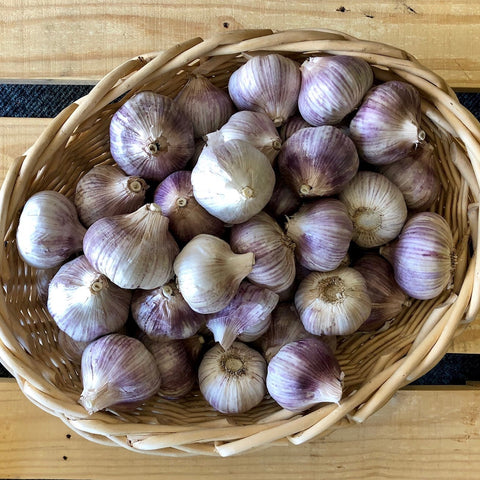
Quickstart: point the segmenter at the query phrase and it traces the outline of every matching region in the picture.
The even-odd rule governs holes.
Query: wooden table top
[[[384,42],[406,50],[443,77],[457,90],[479,90],[480,83],[480,1],[350,1],[290,1],[262,2],[247,0],[225,3],[213,0],[160,2],[153,0],[140,2],[59,0],[55,2],[39,2],[35,0],[6,0],[3,4],[0,26],[0,82],[39,83],[94,83],[113,68],[127,59],[143,53],[161,50],[195,36],[207,37],[225,31],[242,28],[269,28],[277,30],[320,27],[339,30],[364,39]],[[400,390],[389,403],[361,426],[349,426],[302,446],[281,445],[227,459],[204,457],[174,458],[143,455],[92,443],[74,433],[58,419],[44,412],[29,402],[12,379],[0,379],[0,478],[35,479],[220,479],[227,475],[234,479],[363,479],[386,478],[411,479],[478,479],[480,469],[480,394],[476,385],[461,387],[410,387]],[[0,118],[0,182],[15,156],[22,154],[48,124],[48,119]],[[477,320],[456,340],[449,351],[458,353],[480,353],[480,327]]]

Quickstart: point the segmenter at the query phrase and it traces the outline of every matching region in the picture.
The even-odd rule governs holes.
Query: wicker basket
[[[161,53],[146,54],[127,61],[104,77],[91,92],[60,113],[25,154],[16,159],[9,171],[0,194],[1,232],[4,243],[0,259],[3,288],[0,298],[0,360],[14,376],[27,398],[44,410],[58,417],[79,434],[95,442],[123,447],[134,451],[174,456],[195,455],[234,455],[255,447],[287,443],[300,444],[348,422],[362,422],[384,405],[398,389],[427,372],[441,359],[456,334],[476,316],[479,306],[479,269],[477,253],[480,158],[480,126],[474,117],[461,106],[446,82],[424,67],[408,53],[388,45],[360,40],[335,31],[321,29],[274,32],[267,30],[236,31],[206,40],[195,38]],[[174,96],[185,83],[190,72],[207,74],[218,86],[226,86],[230,73],[245,62],[244,53],[256,54],[264,52],[279,52],[299,61],[314,54],[351,55],[365,59],[371,64],[378,81],[401,79],[417,87],[422,95],[423,127],[439,155],[438,170],[443,187],[439,200],[432,209],[442,214],[451,225],[458,255],[458,265],[452,289],[429,301],[415,301],[384,331],[365,334],[358,333],[339,340],[337,356],[345,373],[345,395],[339,405],[326,404],[300,415],[283,410],[270,399],[246,414],[228,417],[212,410],[197,392],[180,401],[173,402],[156,397],[130,413],[110,411],[89,415],[77,402],[81,389],[79,372],[58,347],[58,329],[46,310],[42,292],[49,273],[27,267],[19,258],[15,244],[15,232],[20,211],[27,198],[35,192],[52,188],[72,197],[79,177],[98,163],[114,163],[109,153],[108,128],[112,115],[126,99],[139,90],[152,90]]]

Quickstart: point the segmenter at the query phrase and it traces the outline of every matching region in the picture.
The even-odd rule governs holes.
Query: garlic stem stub
[[[312,272],[302,280],[295,294],[294,302],[303,325],[307,331],[315,335],[348,335],[354,333],[367,319],[371,313],[372,303],[367,288],[366,282],[361,273],[350,267],[341,267],[331,272]]]
[[[304,61],[300,68],[302,76],[302,82],[298,102],[299,111],[303,118],[309,123],[314,126],[338,124],[360,104],[364,96],[373,84],[373,70],[365,60],[351,56],[336,55],[334,56],[323,56],[311,57]]]
[[[116,165],[97,165],[86,173],[77,183],[74,200],[80,220],[87,228],[100,218],[120,214],[131,213],[143,205],[148,186],[144,179],[137,176],[128,176]]]
[[[235,112],[235,107],[227,91],[221,89],[212,83],[210,79],[202,75],[197,74],[190,77],[185,85],[179,93],[175,97],[174,101],[190,120],[193,126],[195,138],[200,138],[207,134],[220,128],[224,125]]]
[[[252,348],[240,342],[235,342],[226,352],[219,343],[206,352],[199,366],[198,373],[200,391],[208,403],[217,411],[227,414],[234,414],[247,412],[260,403],[267,393],[265,384],[266,374],[266,363],[261,354]]]
[[[90,343],[85,349],[82,356],[81,367],[83,390],[78,402],[91,414],[104,409],[117,407],[124,408],[133,407],[145,401],[157,393],[161,385],[161,378],[154,357],[140,340],[121,334],[114,333],[102,337]]]
[[[203,233],[215,235],[221,237],[224,232],[224,225],[222,221],[208,213],[203,207],[199,205],[193,194],[193,189],[191,181],[191,171],[180,170],[171,174],[158,185],[154,193],[153,201],[160,206],[163,214],[169,218],[169,229],[177,240],[182,243],[186,243],[197,235]]]
[[[180,252],[174,262],[174,270],[179,290],[191,309],[198,313],[209,314],[218,312],[227,306],[236,294],[242,281],[251,271],[255,261],[253,253],[235,254],[227,242],[217,237],[206,234],[200,234],[193,238]]]
[[[415,299],[426,300],[435,298],[448,288],[452,280],[456,267],[457,257],[454,246],[452,231],[446,220],[439,213],[429,212],[418,212],[411,216],[406,223],[397,239],[388,245],[381,247],[380,252],[393,266],[395,279],[401,288],[410,296]]]
[[[267,157],[252,145],[242,140],[231,140],[223,143],[208,144],[202,151],[195,166],[192,171],[191,178],[194,196],[198,203],[212,215],[229,224],[235,224],[244,222],[262,210],[270,200],[275,184],[275,173]]]
[[[283,178],[300,197],[308,197],[329,196],[339,193],[356,174],[359,166],[359,160],[357,150],[352,140],[338,128],[331,126],[314,127],[304,128],[291,135],[286,141],[278,157],[278,165],[280,173]]]
[[[162,215],[161,208],[152,202],[141,207],[133,213],[113,216],[99,219],[88,229],[84,239],[84,254],[95,269],[106,276],[115,284],[126,289],[151,289],[156,288],[168,282],[173,276],[173,262],[179,251],[179,247],[168,229],[168,218]]]
[[[229,94],[238,110],[248,110],[266,113],[277,127],[281,126],[296,111],[301,82],[301,75],[298,63],[282,55],[276,54],[266,54],[252,57],[230,76],[228,86]]]
[[[361,156],[366,162],[376,165],[384,165],[392,163],[409,155],[426,139],[426,133],[421,127],[421,101],[419,92],[413,85],[400,81],[389,81],[372,88],[365,97],[355,116],[350,123],[350,129],[351,137],[355,143]]]
[[[95,271],[84,255],[82,255],[62,265],[49,284],[47,306],[48,310],[58,327],[70,336],[73,340],[87,342],[106,334],[116,332],[126,323],[130,312],[131,291],[123,289],[109,281],[106,276]]]
[[[268,288],[277,293],[284,291],[291,286],[295,279],[295,245],[292,241],[282,230],[275,220],[263,211],[245,222],[232,227],[230,237],[230,244],[232,249],[236,254],[251,252],[255,255],[255,263],[247,278],[257,285]]]
[[[343,392],[343,379],[344,375],[339,364],[332,351],[328,345],[318,338],[306,338],[289,343],[281,348],[268,364],[266,383],[268,392],[281,407],[294,412],[302,412],[320,403],[328,402],[339,403]]]
[[[195,335],[206,320],[204,316],[192,310],[183,297],[177,287],[174,281],[171,281],[157,288],[150,290],[146,290],[138,289],[134,291],[132,299],[131,310],[133,318],[136,323],[143,332],[153,339],[184,339]]]
[[[18,252],[22,260],[30,266],[41,269],[48,269],[58,267],[72,256],[82,250],[82,244],[86,229],[80,222],[75,206],[69,198],[58,192],[51,190],[46,190],[35,193],[28,198],[21,212],[16,233],[16,243]]]
[[[121,169],[129,175],[136,175],[148,180],[161,181],[171,173],[184,167],[192,156],[194,152],[195,146],[192,122],[169,97],[149,91],[144,91],[136,94],[125,102],[113,116],[110,125],[110,151],[115,161]]]
[[[360,171],[339,195],[339,199],[346,207],[353,224],[353,233],[352,238],[355,243],[361,247],[367,248],[378,247],[396,238],[400,232],[406,220],[408,212],[404,197],[398,187],[381,174],[369,171]]]
[[[353,232],[353,226],[345,206],[342,202],[333,198],[323,198],[303,205],[293,216],[288,218],[285,230],[288,237],[292,239],[296,246],[295,253],[298,262],[307,269],[314,271],[331,271],[339,267],[348,252]]]

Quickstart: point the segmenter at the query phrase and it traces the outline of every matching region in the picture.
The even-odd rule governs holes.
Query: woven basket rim
[[[339,31],[327,29],[307,29],[277,31],[261,29],[257,30],[235,30],[205,39],[193,38],[162,52],[151,52],[128,59],[103,77],[88,94],[70,105],[57,115],[28,150],[14,160],[0,189],[0,227],[5,240],[9,239],[32,184],[48,163],[50,157],[66,145],[72,136],[92,125],[105,108],[137,89],[144,89],[182,69],[195,68],[201,73],[208,74],[228,62],[248,54],[270,52],[301,54],[355,55],[368,61],[374,68],[378,81],[400,78],[422,91],[423,102],[422,107],[425,118],[450,136],[448,158],[459,172],[454,179],[470,197],[468,204],[469,238],[474,248],[469,259],[467,244],[464,253],[465,276],[456,292],[445,296],[434,308],[415,339],[405,346],[405,353],[401,358],[377,371],[355,391],[336,405],[329,404],[302,415],[281,410],[256,423],[246,425],[238,424],[229,419],[207,419],[193,425],[179,426],[116,421],[110,413],[100,412],[90,416],[77,402],[74,393],[56,388],[49,377],[37,371],[35,361],[18,338],[22,326],[11,320],[9,302],[4,291],[0,297],[0,360],[14,376],[26,397],[40,408],[61,419],[71,428],[89,440],[108,445],[117,445],[134,451],[176,456],[191,455],[233,455],[261,446],[275,445],[279,441],[300,444],[352,420],[360,424],[386,403],[398,389],[427,372],[440,361],[455,335],[476,317],[480,307],[478,295],[480,272],[477,250],[480,180],[480,125],[474,116],[460,104],[454,92],[443,79],[405,51],[387,44],[359,39]],[[6,247],[0,256],[0,271],[5,285],[12,275]]]

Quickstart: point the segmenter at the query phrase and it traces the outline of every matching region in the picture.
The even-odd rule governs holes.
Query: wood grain
[[[0,19],[0,81],[35,81],[94,82],[125,60],[144,53],[166,49],[176,43],[198,36],[204,37],[241,28],[270,28],[276,30],[323,27],[339,30],[364,39],[385,42],[406,50],[443,77],[455,88],[480,88],[480,1],[357,1],[344,3],[340,0],[294,2],[287,0],[259,2],[255,0],[236,0],[227,3],[211,0],[177,0],[169,2],[146,0],[140,3],[117,0],[106,2],[98,0],[58,0],[54,2],[39,2],[35,0],[6,0],[2,5],[2,15]]]
[[[0,382],[0,477],[22,479],[33,478],[66,479],[126,480],[137,479],[176,480],[222,478],[241,480],[259,479],[272,480],[282,479],[309,480],[316,479],[349,480],[390,478],[401,479],[477,479],[480,466],[480,440],[478,429],[480,422],[480,408],[478,404],[478,390],[466,388],[458,389],[400,390],[390,403],[361,425],[349,425],[330,434],[327,438],[314,440],[301,446],[286,445],[248,453],[238,457],[222,458],[205,457],[177,458],[150,456],[92,443],[76,434],[57,418],[42,411],[23,396],[14,380],[3,378]]]

